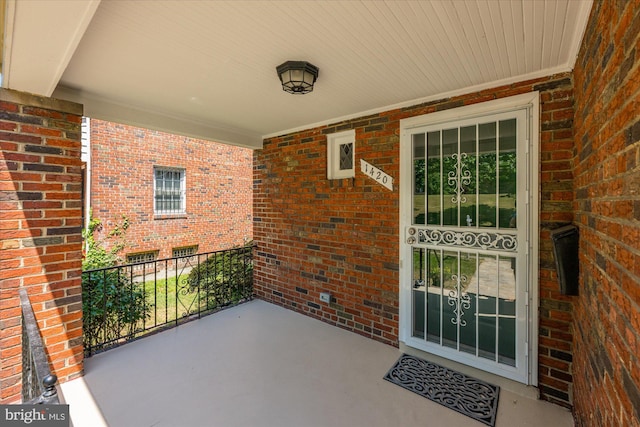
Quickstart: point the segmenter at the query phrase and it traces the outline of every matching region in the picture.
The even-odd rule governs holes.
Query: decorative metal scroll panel
[[[447,181],[449,185],[455,192],[451,199],[453,204],[459,203],[463,204],[467,202],[467,198],[464,195],[465,187],[471,184],[472,175],[470,170],[466,168],[463,162],[468,156],[467,153],[455,153],[451,156],[456,162],[455,170],[449,171],[447,178]]]
[[[508,234],[492,231],[459,231],[447,229],[446,230],[429,228],[412,228],[407,231],[408,235],[407,240],[408,244],[416,244],[447,246],[461,248],[467,248],[487,250],[495,250],[509,252],[516,252],[518,245],[517,235]]]
[[[462,327],[466,326],[467,322],[462,318],[465,314],[464,310],[469,310],[471,307],[471,298],[469,294],[460,290],[466,286],[464,285],[467,281],[467,277],[464,275],[452,275],[452,279],[457,283],[456,290],[450,290],[447,299],[448,305],[453,307],[453,312],[454,316],[450,319],[452,324],[457,325],[459,324]]]

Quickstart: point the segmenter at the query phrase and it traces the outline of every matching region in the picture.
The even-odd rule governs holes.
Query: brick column
[[[576,297],[561,294],[558,283],[551,237],[551,231],[573,222],[573,165],[572,160],[574,149],[573,121],[574,111],[573,107],[574,97],[573,83],[570,74],[566,73],[553,80],[534,85],[534,89],[540,91],[541,103],[540,159],[540,213],[539,268],[539,335],[538,340],[539,386],[541,398],[563,406],[570,407],[573,401],[572,384],[573,380],[572,365],[573,356],[572,337],[573,310]]]
[[[574,323],[575,426],[640,426],[640,115],[640,0],[621,2],[603,1],[595,2],[574,71],[576,148],[575,155],[575,198],[576,222],[580,228],[580,294],[578,298]]]
[[[28,291],[44,342],[52,371],[63,382],[81,375],[83,368],[81,285],[82,228],[82,184],[80,150],[82,105],[4,89],[0,89],[0,227],[0,404],[20,402],[21,388],[21,313],[17,288],[25,287]]]

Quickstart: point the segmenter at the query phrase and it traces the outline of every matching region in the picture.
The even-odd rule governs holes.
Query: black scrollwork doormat
[[[451,409],[492,427],[495,425],[500,388],[496,386],[441,366],[410,355],[403,354],[385,376],[384,379]]]

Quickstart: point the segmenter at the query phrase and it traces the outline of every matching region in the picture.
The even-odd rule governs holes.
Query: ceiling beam
[[[44,96],[51,96],[94,15],[101,0],[73,1],[75,0],[59,1],[36,0],[28,1],[6,0],[5,15],[4,48],[2,54],[2,87]]]
[[[257,134],[250,134],[238,129],[232,129],[216,123],[204,123],[167,114],[140,109],[130,105],[120,104],[113,101],[59,85],[53,93],[54,98],[71,101],[84,105],[84,115],[91,118],[124,124],[154,130],[222,143],[254,149],[262,148],[262,136]]]

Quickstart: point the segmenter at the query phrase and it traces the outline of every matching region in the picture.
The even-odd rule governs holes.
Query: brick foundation
[[[354,179],[326,180],[326,134],[355,128],[356,136],[356,165],[361,157],[373,163],[393,177],[399,177],[399,119],[538,90],[541,98],[540,167],[540,292],[539,380],[542,397],[568,407],[572,397],[572,297],[560,295],[549,237],[550,230],[573,221],[573,84],[571,74],[566,73],[373,115],[265,140],[263,149],[254,153],[254,238],[258,246],[255,264],[255,290],[259,297],[388,344],[398,346],[399,268],[399,190],[390,192],[358,172]],[[319,303],[320,291],[330,291],[336,300],[329,305]]]
[[[578,426],[602,425],[607,426],[640,426],[640,96],[640,1],[595,1],[575,70],[576,106],[575,200],[576,220],[580,227],[581,294],[576,305],[575,318],[574,376],[575,380],[575,419]]]
[[[130,220],[130,227],[126,235],[127,245],[122,254],[156,251],[159,259],[172,257],[172,248],[198,245],[198,252],[208,252],[238,246],[252,239],[252,150],[228,145],[93,119],[90,121],[91,137],[91,203],[94,217],[102,219],[104,227],[102,233],[103,238],[125,214]],[[167,217],[154,217],[153,190],[153,166],[185,168],[186,174],[186,214]]]
[[[21,313],[18,294],[20,286],[27,289],[40,328],[51,369],[62,383],[82,374],[83,366],[81,287],[81,234],[82,220],[80,140],[80,129],[82,106],[64,101],[59,101],[0,88],[0,141],[2,152],[0,165],[0,403],[18,403],[21,398]]]

